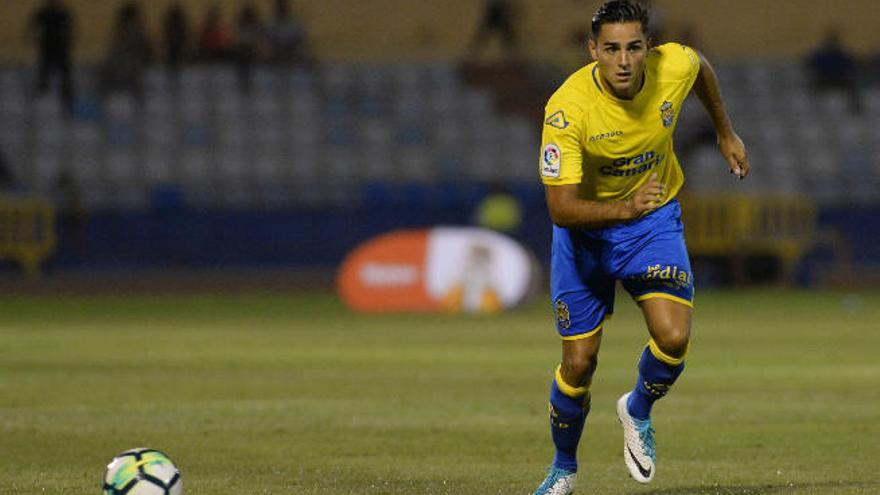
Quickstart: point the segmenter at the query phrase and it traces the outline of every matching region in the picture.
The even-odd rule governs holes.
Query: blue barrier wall
[[[59,250],[45,267],[48,271],[72,268],[202,268],[291,266],[336,267],[351,249],[369,238],[392,230],[440,225],[473,225],[474,208],[489,190],[488,186],[479,185],[468,188],[405,186],[383,184],[366,188],[358,204],[345,208],[298,208],[263,210],[205,210],[187,207],[183,203],[160,205],[149,211],[110,211],[93,213],[79,223],[63,216],[59,220]],[[835,230],[850,243],[855,264],[880,264],[880,206],[826,207],[820,211],[820,226]],[[525,184],[510,191],[522,204],[523,217],[522,228],[512,235],[534,252],[538,260],[546,265],[549,259],[551,227],[540,186]],[[725,281],[705,270],[701,282],[712,286]],[[828,263],[828,253],[818,252],[807,258],[808,263]],[[804,270],[800,282],[809,283],[809,270]]]
[[[366,187],[358,204],[344,208],[297,208],[262,210],[205,210],[187,207],[184,203],[157,206],[149,211],[112,211],[92,213],[80,221],[62,215],[59,219],[59,252],[46,264],[46,269],[137,267],[203,267],[287,265],[335,266],[358,244],[376,235],[398,229],[426,227],[438,225],[472,225],[476,205],[489,191],[488,185],[454,189],[442,186],[392,186],[386,184]],[[542,261],[549,259],[550,226],[540,186],[529,185],[511,190],[523,206],[523,228],[512,235],[531,248]]]

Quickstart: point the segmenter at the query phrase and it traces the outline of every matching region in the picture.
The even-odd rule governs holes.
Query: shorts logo
[[[555,300],[555,312],[557,324],[558,328],[562,330],[567,330],[571,324],[570,319],[570,315],[569,310],[566,303],[560,299]]]
[[[676,289],[680,289],[689,288],[692,284],[692,276],[688,271],[681,269],[675,265],[665,265],[657,264],[648,266],[644,275],[640,278],[645,281],[657,281],[663,285]]]
[[[565,129],[570,124],[565,118],[564,111],[560,110],[554,113],[548,117],[545,121],[545,125],[560,129]]]
[[[665,128],[669,128],[672,124],[675,116],[674,109],[672,103],[665,99],[659,109],[662,122]]]
[[[544,148],[542,154],[542,162],[541,175],[547,177],[560,177],[561,151],[558,146],[552,143],[548,143]]]

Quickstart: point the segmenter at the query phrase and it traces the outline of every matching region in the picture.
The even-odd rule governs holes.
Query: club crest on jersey
[[[544,148],[542,154],[542,160],[541,175],[547,177],[560,177],[561,161],[561,151],[558,146],[553,143],[549,143]]]
[[[665,128],[669,128],[672,124],[675,116],[674,109],[672,103],[665,99],[659,109],[662,122]]]
[[[565,129],[570,124],[565,118],[564,111],[560,110],[554,113],[548,117],[545,121],[545,125],[560,129]]]
[[[571,326],[570,315],[569,310],[566,303],[560,299],[555,300],[555,313],[556,317],[557,325],[561,330],[566,330]]]

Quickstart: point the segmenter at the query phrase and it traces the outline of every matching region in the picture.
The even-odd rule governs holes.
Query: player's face
[[[598,36],[594,39],[589,39],[589,48],[593,58],[597,61],[600,73],[605,83],[617,97],[624,99],[632,99],[641,88],[644,75],[643,71],[648,48],[648,41],[644,33],[640,22],[626,22],[624,23],[608,23],[601,26]]]

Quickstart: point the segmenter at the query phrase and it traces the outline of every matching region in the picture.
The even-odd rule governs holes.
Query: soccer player
[[[650,413],[653,403],[663,397],[681,374],[688,349],[693,298],[693,277],[684,241],[680,207],[675,198],[683,183],[683,174],[673,150],[672,137],[683,102],[692,88],[709,114],[717,134],[719,148],[732,173],[741,180],[750,173],[744,144],[734,131],[725,110],[714,71],[704,57],[688,47],[673,42],[652,48],[646,34],[649,13],[637,2],[629,0],[611,0],[600,7],[592,19],[589,49],[595,61],[571,75],[548,101],[544,120],[540,172],[552,221],[551,293],[557,330],[562,338],[562,361],[550,386],[550,430],[556,451],[547,476],[534,495],[566,495],[573,492],[577,469],[576,451],[590,406],[590,389],[603,331],[603,323],[613,311],[615,281],[619,280],[643,312],[650,339],[638,360],[638,376],[634,388],[619,398],[616,410],[624,432],[624,460],[631,476],[640,483],[650,483],[656,472],[656,457]]]

